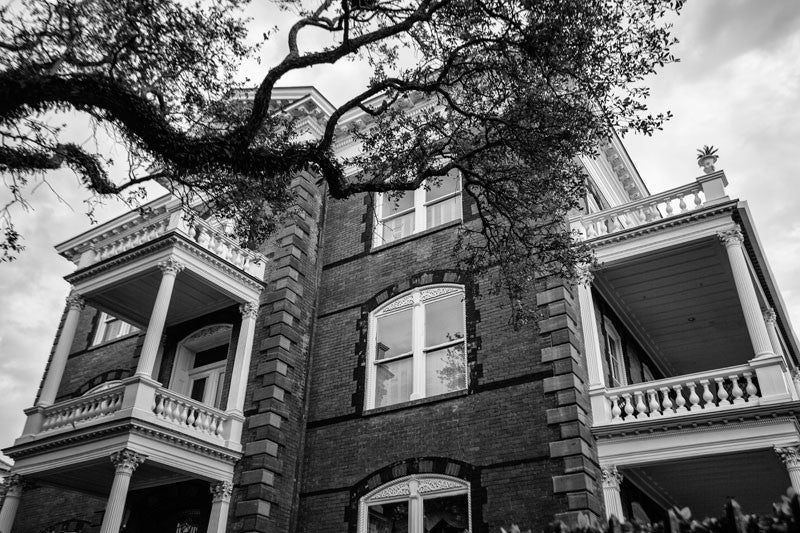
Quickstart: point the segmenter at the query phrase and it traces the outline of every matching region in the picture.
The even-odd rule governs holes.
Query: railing
[[[742,365],[693,374],[610,389],[604,392],[605,400],[609,405],[610,420],[597,420],[599,424],[607,423],[618,424],[700,412],[708,412],[746,406],[758,405],[762,396],[762,392],[750,365]]]
[[[258,265],[262,265],[265,258],[260,254],[240,246],[233,240],[213,228],[207,223],[200,219],[195,219],[192,226],[189,230],[189,236],[196,243],[239,268],[249,273],[257,275]]]
[[[53,430],[87,420],[107,416],[121,409],[124,393],[124,386],[120,385],[110,389],[53,406],[43,411],[43,417],[41,431]]]
[[[627,229],[643,225],[653,221],[667,218],[694,210],[704,205],[706,200],[702,183],[693,183],[651,196],[607,210],[583,216],[577,219],[572,220],[572,228],[578,231],[584,239],[591,239],[615,233]]]
[[[159,418],[182,428],[214,437],[222,437],[226,417],[225,413],[212,408],[190,399],[186,398],[166,389],[158,389],[155,394],[155,401],[152,412]]]

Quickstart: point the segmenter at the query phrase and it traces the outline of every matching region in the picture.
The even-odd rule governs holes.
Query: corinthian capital
[[[763,310],[763,315],[764,319],[767,324],[776,325],[777,319],[776,312],[771,308]]]
[[[185,268],[185,265],[175,259],[171,257],[166,260],[159,263],[158,262],[158,266],[161,270],[164,275],[176,275]]]
[[[613,487],[618,488],[623,480],[623,475],[618,472],[616,465],[609,465],[602,467],[602,482],[604,487]]]
[[[20,475],[16,474],[12,474],[6,478],[5,482],[6,490],[6,496],[17,497],[21,496],[22,492],[26,487],[26,482]]]
[[[233,484],[228,481],[219,481],[221,482],[212,483],[210,486],[210,491],[212,495],[212,502],[220,501],[229,502],[230,500],[233,488]]]
[[[66,303],[69,309],[75,309],[80,310],[84,308],[85,304],[84,300],[78,292],[72,291],[66,299]]]
[[[125,449],[111,455],[110,460],[115,467],[117,473],[121,473],[131,475],[145,460],[147,456]]]
[[[734,227],[728,230],[718,232],[717,235],[720,240],[726,247],[735,246],[741,246],[744,240],[741,230],[740,226],[736,225]]]
[[[800,468],[800,445],[794,445],[796,446],[775,447],[775,451],[788,469],[795,469]]]
[[[243,319],[246,318],[256,318],[258,311],[259,306],[257,302],[248,302],[240,305],[239,309]]]

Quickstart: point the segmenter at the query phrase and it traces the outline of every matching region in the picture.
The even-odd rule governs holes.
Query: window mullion
[[[413,296],[414,298],[414,303],[412,315],[412,337],[413,359],[413,380],[411,400],[419,399],[425,397],[425,367],[424,350],[425,328],[424,306],[422,302],[420,291],[415,291]]]
[[[427,228],[426,209],[425,205],[426,193],[424,186],[419,186],[414,192],[414,211],[415,215],[414,228],[414,232],[418,232],[423,231]]]

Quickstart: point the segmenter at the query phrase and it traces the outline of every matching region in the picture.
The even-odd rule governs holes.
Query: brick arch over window
[[[456,284],[464,286],[466,331],[467,362],[469,375],[467,389],[470,394],[476,390],[482,375],[482,369],[477,357],[481,342],[480,338],[476,333],[476,326],[480,321],[480,314],[475,305],[479,292],[479,287],[470,276],[460,270],[432,270],[416,274],[403,281],[385,287],[362,304],[359,319],[355,322],[358,333],[358,340],[354,348],[357,359],[357,366],[354,370],[354,380],[356,384],[356,390],[352,397],[351,404],[358,414],[362,413],[365,405],[367,352],[369,335],[369,315],[377,308],[392,298],[416,288],[439,284]]]
[[[421,457],[419,458],[410,458],[390,464],[364,477],[351,488],[349,502],[346,512],[349,533],[358,533],[359,505],[362,498],[380,487],[409,476],[440,476],[458,479],[470,485],[470,491],[472,530],[478,532],[486,529],[482,519],[482,508],[486,501],[485,489],[481,486],[481,473],[479,467],[475,467],[465,462],[444,457]]]
[[[73,519],[56,523],[43,528],[39,533],[85,533],[89,531],[92,526],[90,521]]]
[[[90,379],[84,383],[72,393],[72,397],[75,398],[82,396],[88,391],[103,383],[110,381],[120,380],[130,376],[132,372],[128,369],[114,369],[102,373]]]

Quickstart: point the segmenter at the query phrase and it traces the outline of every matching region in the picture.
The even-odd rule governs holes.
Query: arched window
[[[359,503],[359,522],[358,533],[464,533],[471,532],[471,503],[469,485],[466,481],[448,476],[434,475],[412,475],[397,480],[377,488],[363,497]]]
[[[199,330],[189,336],[179,343],[176,352],[176,357],[169,388],[210,406],[220,408],[229,346],[231,336],[232,326],[228,324],[216,324]]]
[[[416,288],[393,299],[377,309],[370,315],[367,363],[367,409],[390,405],[464,389],[467,387],[467,370],[465,333],[464,288],[457,285],[438,285]]]

